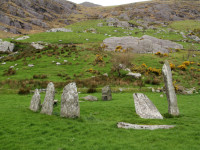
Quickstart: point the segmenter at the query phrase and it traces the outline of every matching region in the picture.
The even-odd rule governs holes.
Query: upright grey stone
[[[179,111],[177,103],[177,99],[175,91],[172,80],[172,75],[170,66],[168,61],[165,61],[165,64],[163,66],[162,71],[164,78],[165,86],[166,90],[166,94],[168,102],[168,113],[174,116],[178,116],[179,115]]]
[[[40,94],[38,90],[39,89],[36,89],[32,98],[30,106],[30,110],[34,111],[35,112],[39,110],[40,108],[41,102],[40,98]]]
[[[107,101],[108,100],[112,100],[112,95],[110,86],[105,86],[102,90],[102,100]]]
[[[136,113],[142,118],[149,119],[163,119],[162,115],[160,113],[153,103],[151,101],[147,96],[141,93],[134,93],[133,95],[135,106]]]
[[[61,117],[72,118],[80,117],[80,112],[79,101],[78,94],[77,90],[76,83],[72,83],[68,84],[68,85],[64,87],[63,92],[61,98]]]
[[[46,93],[44,101],[42,105],[42,108],[41,113],[49,115],[52,115],[54,102],[55,92],[54,84],[51,82],[50,82],[47,87]]]

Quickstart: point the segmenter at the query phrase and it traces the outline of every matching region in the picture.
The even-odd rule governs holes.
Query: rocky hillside
[[[124,21],[124,20],[128,21],[143,20],[149,23],[162,23],[171,21],[186,20],[200,20],[200,3],[197,1],[180,1],[172,0],[166,1],[156,0],[145,2],[136,3],[125,5],[118,6],[114,7],[91,7],[98,5],[86,2],[79,5],[73,3],[65,0],[23,0],[25,1],[17,0],[0,0],[0,36],[2,31],[10,32],[16,34],[20,34],[33,33],[37,32],[44,31],[51,28],[62,27],[69,24],[79,21],[94,19],[104,19],[112,17],[116,17],[120,20]]]
[[[98,7],[102,5],[100,5],[88,2],[84,2],[79,5],[81,5],[87,7]]]
[[[69,23],[68,18],[70,14],[75,12],[77,7],[74,3],[69,2],[65,0],[12,0],[1,0],[0,3],[0,30],[11,32],[16,34],[23,33],[26,31],[35,30],[43,28],[44,29],[49,28],[55,26],[60,26]]]
[[[200,3],[196,1],[150,1],[152,2],[147,2],[137,3],[126,5],[116,7],[112,10],[111,14],[114,16],[119,16],[123,19],[126,20],[143,19],[143,20],[152,22],[157,21],[163,21],[167,22],[170,21],[187,20],[192,19],[196,20],[200,20]]]

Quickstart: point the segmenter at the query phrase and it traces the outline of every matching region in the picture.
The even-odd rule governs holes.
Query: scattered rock
[[[162,115],[160,113],[153,103],[151,101],[147,96],[141,93],[134,93],[133,95],[135,106],[136,113],[142,118],[149,119],[163,119]]]
[[[25,40],[31,37],[27,36],[24,36],[16,39],[17,40]]]
[[[173,125],[140,125],[127,123],[121,122],[120,121],[117,125],[118,128],[130,129],[134,129],[143,130],[141,129],[145,130],[149,130],[164,129],[168,129],[176,127]]]
[[[61,114],[60,112],[61,117],[72,118],[80,117],[80,112],[79,101],[78,94],[77,90],[76,83],[71,83],[64,87],[63,92],[61,98]]]
[[[30,110],[35,111],[33,112],[39,111],[41,105],[40,94],[38,90],[39,89],[36,89],[32,98],[30,106]]]
[[[34,65],[32,64],[28,64],[28,67],[34,67]]]
[[[98,23],[97,26],[99,27],[103,27],[103,23]]]
[[[110,86],[105,86],[102,90],[102,100],[107,101],[108,100],[112,100],[112,95]]]
[[[102,75],[108,77],[108,73],[105,73]]]
[[[134,73],[130,72],[126,75],[128,76],[132,76],[132,77],[137,79],[141,78],[141,74],[139,73]]]
[[[42,105],[42,108],[41,113],[49,115],[52,115],[54,102],[55,92],[54,84],[51,82],[50,82],[47,87],[46,93],[44,101]]]
[[[36,49],[40,49],[40,50],[44,48],[44,46],[38,43],[32,42],[31,45]]]
[[[74,32],[70,29],[62,28],[55,28],[51,29],[46,31],[47,32]]]
[[[98,98],[94,96],[89,95],[85,97],[82,97],[82,99],[89,101],[97,101],[98,99]]]
[[[0,51],[3,52],[13,52],[14,46],[15,48],[14,44],[6,41],[2,41],[0,38]]]
[[[161,94],[160,97],[163,98],[164,96],[165,95]]]
[[[172,80],[172,75],[170,66],[168,61],[166,60],[164,65],[163,66],[162,71],[164,78],[166,93],[167,98],[168,102],[168,113],[174,116],[178,116],[179,115],[179,111],[177,103],[177,99],[175,91]]]

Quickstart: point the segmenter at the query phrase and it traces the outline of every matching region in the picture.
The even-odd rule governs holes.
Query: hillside
[[[105,19],[111,17],[116,17],[122,20],[142,20],[151,23],[161,23],[173,21],[186,20],[192,20],[190,19],[199,20],[200,18],[200,3],[197,1],[190,2],[188,1],[152,1],[136,3],[124,5],[113,7],[86,7],[89,6],[97,6],[87,2],[80,5],[77,5],[68,1],[62,0],[35,0],[28,0],[22,3],[21,1],[15,0],[9,0],[9,2],[2,0],[0,3],[0,28],[1,32],[3,31],[10,32],[16,34],[23,34],[39,32],[44,31],[51,28],[60,27],[73,23],[85,20],[98,19]]]
[[[70,14],[75,12],[77,8],[77,6],[73,3],[63,0],[27,0],[23,1],[15,0],[1,0],[0,3],[0,30],[6,31],[9,32],[16,34],[31,32],[35,30],[43,30],[54,27],[59,26],[63,26],[70,23],[68,19]]]

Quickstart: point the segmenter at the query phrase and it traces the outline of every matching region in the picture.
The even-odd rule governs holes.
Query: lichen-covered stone
[[[42,108],[41,113],[49,115],[52,115],[53,111],[54,99],[55,95],[55,91],[54,84],[51,82],[50,82],[47,87],[45,98],[43,104],[42,103]]]
[[[133,95],[135,106],[136,113],[142,118],[149,119],[163,119],[162,115],[160,113],[153,103],[151,101],[147,96],[141,93],[134,93]]]
[[[35,111],[33,112],[39,111],[41,105],[40,94],[38,90],[39,89],[36,89],[32,98],[30,106],[30,110]]]
[[[168,61],[165,61],[165,64],[163,66],[162,71],[164,78],[166,93],[167,98],[168,102],[168,113],[174,116],[178,116],[179,115],[179,111],[177,103],[177,99],[175,91],[172,80],[172,75],[170,66]]]
[[[79,101],[78,94],[77,90],[76,83],[72,83],[68,84],[68,85],[64,87],[63,92],[61,98],[61,114],[60,112],[61,117],[72,118],[80,117],[80,112]]]

